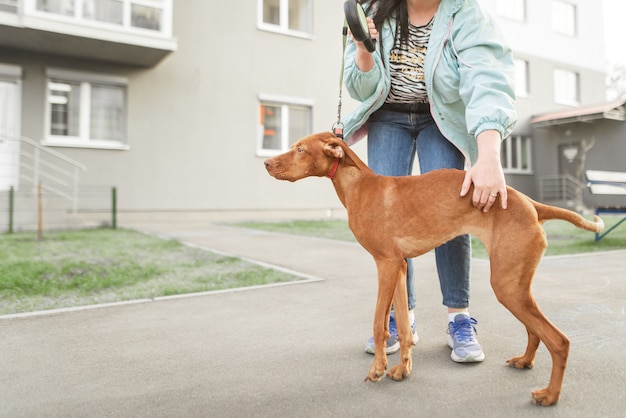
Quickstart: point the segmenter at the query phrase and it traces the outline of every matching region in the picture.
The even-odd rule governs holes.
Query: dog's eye
[[[299,153],[303,153],[304,151],[304,149],[302,147],[298,146],[297,148],[297,152]]]

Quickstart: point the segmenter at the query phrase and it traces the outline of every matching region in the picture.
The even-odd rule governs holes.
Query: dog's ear
[[[329,156],[335,158],[340,159],[344,157],[344,151],[341,145],[340,140],[336,139],[332,139],[324,144],[324,153]]]

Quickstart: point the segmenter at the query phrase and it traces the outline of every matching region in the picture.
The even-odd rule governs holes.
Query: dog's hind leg
[[[406,263],[403,258],[396,259],[387,257],[382,259],[375,259],[378,273],[378,293],[373,327],[374,343],[374,361],[365,380],[377,382],[383,377],[387,367],[386,345],[386,341],[389,337],[389,318],[391,305],[398,282],[404,277],[404,271],[406,271]],[[407,306],[406,287],[403,306],[408,319]]]
[[[507,363],[518,368],[525,367],[532,367],[539,340],[543,342],[550,353],[552,360],[552,367],[551,376],[547,387],[534,391],[532,395],[534,403],[545,406],[553,405],[559,400],[569,349],[569,339],[545,317],[536,304],[531,295],[530,298],[512,303],[506,298],[501,299],[503,303],[527,328],[529,339],[526,353],[522,356],[509,359]]]
[[[539,337],[532,333],[527,328],[528,340],[528,344],[524,355],[512,357],[511,359],[507,360],[507,364],[513,367],[520,369],[528,368],[529,369],[533,368],[534,365],[535,355],[539,345],[540,341]]]
[[[497,247],[498,251],[492,255],[491,264],[492,268],[491,285],[499,301],[516,317],[524,324],[528,332],[529,340],[526,353],[522,356],[510,359],[508,364],[515,365],[532,364],[539,339],[545,344],[552,357],[552,371],[548,387],[532,392],[533,400],[536,404],[546,406],[552,405],[559,400],[569,349],[569,340],[561,331],[548,320],[538,307],[534,298],[531,293],[531,285],[535,271],[545,247],[545,238],[538,234],[526,241],[526,245],[517,240],[509,245],[505,243]]]

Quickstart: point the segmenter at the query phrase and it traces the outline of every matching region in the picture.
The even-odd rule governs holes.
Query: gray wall
[[[517,97],[516,104],[519,119],[514,134],[532,137],[532,161],[533,172],[529,174],[507,174],[507,183],[534,198],[538,198],[537,178],[542,176],[559,174],[558,167],[557,142],[547,141],[544,129],[535,129],[529,123],[531,118],[540,114],[569,109],[573,107],[560,104],[554,101],[553,70],[561,65],[536,56],[518,54],[516,55],[529,61],[529,97]],[[578,72],[580,76],[580,105],[591,105],[605,102],[605,91],[603,87],[606,73],[582,67],[566,66],[570,70]]]
[[[341,5],[315,5],[314,39],[304,39],[258,30],[256,6],[238,8],[235,22],[231,4],[201,1],[188,2],[176,1],[175,6],[174,32],[180,48],[153,68],[144,69],[19,51],[1,50],[2,62],[19,64],[24,68],[22,128],[23,135],[39,140],[44,138],[46,92],[45,67],[56,67],[128,77],[128,150],[101,150],[74,148],[55,148],[89,167],[82,179],[82,185],[114,185],[118,187],[120,211],[278,209],[341,208],[340,203],[327,179],[310,179],[295,185],[276,181],[267,174],[263,165],[264,158],[256,155],[259,107],[258,94],[267,94],[313,100],[313,131],[329,130],[336,117],[339,73],[341,62]],[[349,108],[351,102],[347,99],[344,107]]]

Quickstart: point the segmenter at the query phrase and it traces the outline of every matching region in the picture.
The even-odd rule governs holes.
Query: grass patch
[[[548,239],[548,247],[545,255],[560,255],[626,249],[626,223],[619,226],[599,241],[595,241],[595,234],[588,231],[581,230],[565,221],[554,220],[543,223]],[[339,220],[320,220],[318,221],[302,221],[258,223],[250,222],[237,224],[234,226],[263,230],[271,232],[289,233],[299,235],[313,236],[323,238],[357,242],[348,226],[347,221]],[[487,253],[482,243],[472,236],[473,257],[487,259]],[[605,230],[616,224],[623,217],[617,216],[602,216],[605,223]]]
[[[247,262],[237,258],[223,256],[199,249],[186,246],[175,240],[165,240],[128,230],[97,229],[46,233],[42,241],[38,242],[34,233],[0,234],[0,314],[6,314],[75,306],[207,291],[297,280],[295,276]]]
[[[341,220],[296,220],[298,221],[276,222],[247,222],[234,224],[233,226],[262,230],[275,233],[282,233],[314,237],[335,240],[357,242],[352,232],[349,228],[347,221]]]

